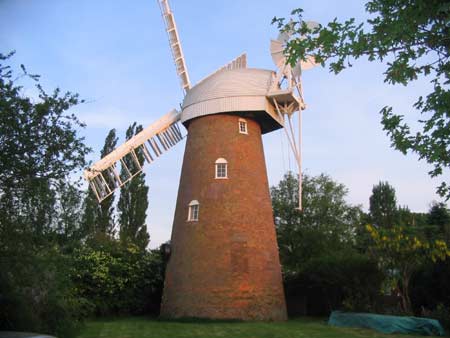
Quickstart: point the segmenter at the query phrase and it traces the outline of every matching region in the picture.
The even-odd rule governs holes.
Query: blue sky
[[[87,128],[81,132],[86,138],[86,143],[94,149],[90,159],[97,160],[105,137],[110,128],[116,128],[122,140],[127,126],[135,120],[145,126],[179,105],[182,100],[182,94],[173,64],[163,23],[156,0],[95,0],[0,0],[0,29],[1,53],[16,49],[14,63],[26,65],[30,72],[42,75],[42,82],[47,91],[57,87],[79,93],[87,102],[72,109],[79,118],[87,123]],[[421,80],[407,87],[391,86],[383,83],[383,65],[362,61],[355,62],[355,67],[336,76],[321,67],[305,72],[303,80],[308,108],[303,114],[303,164],[305,172],[312,175],[326,173],[349,188],[348,201],[353,204],[361,204],[367,209],[372,186],[381,180],[387,180],[395,187],[399,204],[409,206],[412,211],[427,211],[431,201],[440,199],[434,192],[440,180],[431,180],[426,173],[431,167],[419,161],[415,155],[406,156],[390,148],[390,142],[381,129],[379,111],[384,105],[391,104],[397,112],[407,113],[409,122],[418,117],[410,108],[415,99],[429,90],[430,85]],[[364,2],[355,0],[338,1],[326,0],[305,1],[233,0],[226,1],[172,0],[171,7],[174,12],[192,84],[196,82],[243,52],[247,52],[249,67],[274,69],[269,50],[269,40],[277,36],[276,27],[270,25],[273,16],[287,16],[293,8],[303,7],[306,19],[326,23],[335,17],[365,19]],[[152,248],[169,239],[170,235],[184,148],[184,143],[178,145],[145,170],[150,189],[149,196],[148,224]],[[293,158],[288,156],[287,142],[281,130],[263,137],[270,185],[276,185],[286,171],[295,168]],[[25,93],[36,95],[31,85],[25,85]]]

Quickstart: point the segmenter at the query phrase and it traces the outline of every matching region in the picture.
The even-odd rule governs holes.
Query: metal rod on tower
[[[298,193],[299,203],[299,210],[302,211],[302,122],[302,110],[300,107],[298,114],[299,123],[298,136],[299,137],[298,142],[298,155],[299,159],[298,164],[299,176],[298,181],[299,179],[299,189]]]
[[[302,211],[302,152],[301,154],[302,146],[302,110],[306,109],[306,105],[304,101],[303,94],[303,88],[301,79],[299,76],[298,78],[294,77],[294,81],[296,89],[300,99],[300,105],[298,113],[299,122],[298,139],[299,144],[298,145],[298,154],[299,162],[298,160],[299,172],[299,197],[298,195],[299,201],[299,210]]]
[[[298,205],[298,209],[302,212],[302,159],[301,148],[302,144],[301,135],[301,115],[302,111],[301,107],[298,111],[299,124],[298,135],[298,146],[296,143],[295,136],[295,132],[292,123],[291,118],[292,120],[292,115],[288,117],[288,121],[292,139],[291,146],[297,163],[299,176],[298,181],[299,185],[298,190],[298,198],[299,200]]]

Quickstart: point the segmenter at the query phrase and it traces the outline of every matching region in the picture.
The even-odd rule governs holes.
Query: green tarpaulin
[[[398,333],[422,335],[431,335],[444,336],[445,334],[444,329],[437,320],[426,318],[410,317],[383,315],[364,313],[350,313],[335,311],[331,313],[328,323],[329,325],[345,327],[350,327],[369,328],[387,334]]]

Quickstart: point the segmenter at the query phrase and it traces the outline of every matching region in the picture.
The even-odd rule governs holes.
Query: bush
[[[432,264],[428,264],[419,268],[413,276],[411,280],[410,295],[413,305],[414,312],[419,315],[423,308],[430,310],[435,309],[440,302],[445,306],[450,308],[450,294],[448,286],[448,282],[450,279],[450,258],[445,261]]]
[[[0,282],[0,330],[32,331],[51,334],[63,337],[74,337],[77,332],[83,318],[86,314],[83,307],[84,299],[77,298],[74,293],[73,285],[68,277],[67,267],[71,265],[70,258],[61,254],[57,248],[43,248],[41,252],[33,254],[24,252],[19,256],[10,257],[1,261]]]
[[[59,337],[69,338],[75,336],[84,318],[94,315],[138,314],[149,313],[158,315],[162,293],[164,266],[160,253],[143,251],[132,245],[123,246],[115,240],[92,247],[87,245],[79,246],[69,254],[63,254],[57,245],[41,247],[39,251],[25,250],[21,246],[5,248],[0,247],[0,330],[31,331],[55,335]]]
[[[420,315],[437,319],[445,326],[447,330],[450,330],[450,294],[448,286],[448,282],[450,279],[450,259],[445,260],[447,261],[425,265],[418,269],[411,280],[410,295],[412,302],[414,311],[416,315]]]
[[[123,246],[118,243],[112,243],[108,246],[93,248],[86,246],[76,251],[74,255],[74,264],[71,270],[71,275],[76,287],[76,291],[79,296],[92,302],[96,315],[139,314],[147,313],[158,314],[162,294],[164,267],[160,252],[152,252],[142,251],[132,244]]]
[[[383,276],[376,263],[365,256],[351,251],[313,258],[302,268],[301,273],[285,278],[285,288],[289,315],[301,314],[312,315],[327,315],[334,310],[367,311],[374,311],[380,293]]]
[[[447,331],[447,334],[450,330],[450,308],[441,303],[439,303],[434,310],[428,313],[425,313],[427,317],[431,318],[436,319],[444,326]]]

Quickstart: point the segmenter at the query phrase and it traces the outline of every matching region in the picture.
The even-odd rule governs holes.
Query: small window
[[[245,119],[240,118],[238,124],[239,122],[239,132],[243,134],[248,134],[247,123]]]
[[[196,200],[194,200],[189,203],[188,220],[189,221],[198,221],[199,215],[199,202]]]
[[[227,162],[224,158],[220,158],[216,160],[215,165],[215,178],[218,179],[226,179],[227,177]]]

